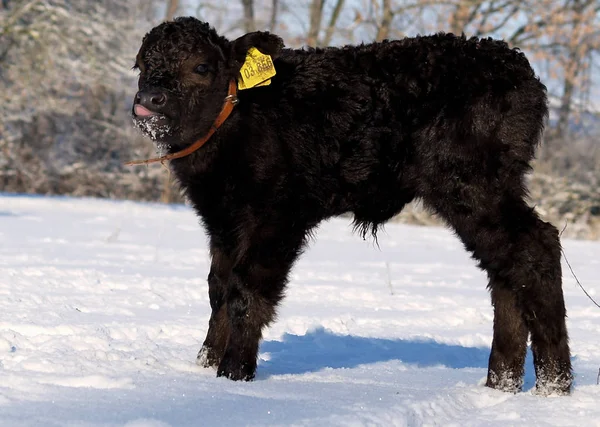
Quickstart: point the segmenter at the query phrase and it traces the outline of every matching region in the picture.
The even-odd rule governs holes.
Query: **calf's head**
[[[248,51],[252,47],[275,58],[284,46],[280,38],[267,32],[254,32],[246,34],[233,41],[221,36],[208,24],[191,17],[185,17],[162,23],[146,34],[136,58],[135,66],[139,71],[138,91],[134,99],[132,113],[135,125],[156,142],[179,148],[189,145],[206,134],[221,110],[231,80],[237,78]]]

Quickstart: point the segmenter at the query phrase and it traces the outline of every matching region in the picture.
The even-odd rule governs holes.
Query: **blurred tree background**
[[[552,115],[530,179],[532,201],[543,216],[561,228],[569,222],[565,235],[600,239],[600,0],[232,0],[228,2],[212,0],[0,0],[0,191],[43,194],[62,194],[170,202],[183,201],[164,169],[158,166],[129,168],[122,165],[126,160],[154,155],[154,147],[133,129],[130,116],[131,102],[136,90],[136,74],[131,70],[142,36],[154,25],[178,15],[191,15],[210,22],[220,32],[232,38],[253,30],[270,30],[283,37],[288,47],[341,45],[445,31],[473,36],[501,38],[526,53],[549,90]],[[399,216],[401,220],[422,223],[437,222],[416,204]]]

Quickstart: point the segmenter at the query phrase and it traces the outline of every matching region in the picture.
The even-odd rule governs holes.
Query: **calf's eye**
[[[209,70],[209,66],[206,64],[200,64],[195,68],[195,72],[198,74],[206,74]]]

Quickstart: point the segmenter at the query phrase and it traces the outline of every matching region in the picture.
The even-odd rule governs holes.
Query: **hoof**
[[[486,386],[504,392],[516,394],[522,390],[523,380],[521,376],[510,372],[504,372],[499,375],[494,372],[490,372],[486,382]]]
[[[568,396],[571,392],[572,383],[572,379],[569,375],[568,377],[563,376],[553,379],[539,378],[536,382],[536,386],[534,394],[541,396]]]
[[[219,365],[220,359],[216,356],[215,352],[211,347],[203,346],[197,355],[196,364],[205,368],[213,367],[215,368]]]
[[[225,377],[234,381],[251,381],[255,377],[256,363],[244,363],[226,355],[219,365],[217,372],[217,377]]]

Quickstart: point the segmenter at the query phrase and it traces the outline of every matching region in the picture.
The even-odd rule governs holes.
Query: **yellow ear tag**
[[[271,79],[276,73],[273,62],[270,56],[262,53],[254,47],[251,47],[248,52],[244,64],[242,65],[238,79],[238,89],[241,90],[248,89],[253,87],[266,86],[271,83]]]

